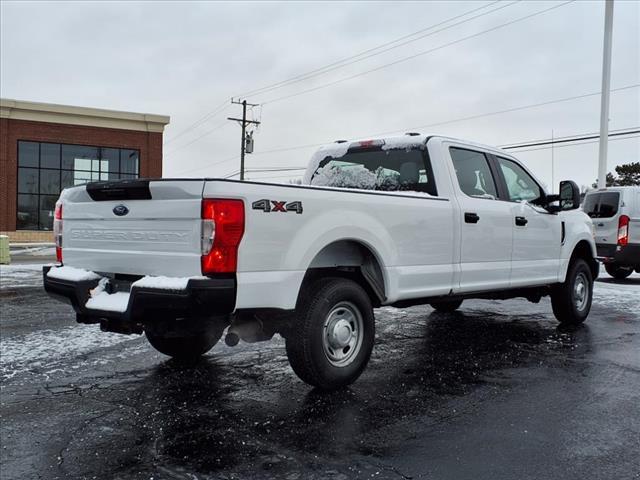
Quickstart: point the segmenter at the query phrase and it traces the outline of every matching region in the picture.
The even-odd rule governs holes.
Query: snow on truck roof
[[[333,143],[321,146],[313,155],[310,161],[307,172],[314,172],[317,168],[321,161],[328,157],[339,158],[347,154],[348,150],[353,147],[370,145],[374,145],[377,141],[383,150],[400,149],[406,149],[419,147],[425,144],[427,140],[434,137],[443,140],[462,143],[466,145],[511,156],[511,155],[499,148],[471,141],[436,134],[432,135],[411,133],[400,136],[382,137],[370,139],[344,140],[340,140]]]

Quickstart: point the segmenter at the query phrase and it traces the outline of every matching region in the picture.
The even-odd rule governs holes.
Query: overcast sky
[[[596,96],[430,127],[422,126],[600,91],[601,83],[604,2],[576,1],[463,41],[464,38],[563,3],[559,1],[485,2],[243,2],[96,2],[1,2],[1,96],[9,98],[170,115],[171,123],[165,131],[164,176],[222,176],[239,170],[240,127],[224,118],[241,114],[240,106],[229,106],[194,128],[190,126],[234,96],[305,73],[451,19],[460,17],[427,32],[431,35],[308,80],[247,98],[251,102],[265,104],[251,113],[263,122],[255,136],[255,154],[247,156],[247,169],[305,165],[315,147],[260,153],[271,150],[367,136],[385,131],[439,133],[497,145],[564,136],[595,132],[599,130],[600,98]],[[640,2],[615,0],[611,85],[613,89],[637,85],[611,94],[610,129],[640,127]],[[597,176],[597,143],[554,148],[554,180],[571,179],[589,185]],[[609,145],[609,171],[617,164],[640,160],[640,138],[611,141]],[[517,154],[547,185],[551,185],[551,148]],[[286,99],[277,99],[325,85],[428,50],[432,52],[323,88]],[[248,178],[286,181],[282,173],[248,173]],[[481,14],[477,19],[450,26]]]

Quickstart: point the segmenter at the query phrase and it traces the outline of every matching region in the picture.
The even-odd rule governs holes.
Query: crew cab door
[[[562,230],[561,219],[559,215],[550,213],[542,207],[536,206],[535,202],[544,196],[544,191],[528,172],[514,160],[503,157],[495,157],[503,184],[502,195],[511,205],[511,218],[513,229],[513,243],[510,287],[516,287],[552,283],[558,280],[562,239]]]
[[[453,177],[460,213],[460,261],[459,284],[454,287],[454,291],[462,293],[505,288],[509,286],[510,278],[513,233],[512,218],[512,204],[498,200],[497,172],[487,153],[452,144],[448,149],[455,172]]]

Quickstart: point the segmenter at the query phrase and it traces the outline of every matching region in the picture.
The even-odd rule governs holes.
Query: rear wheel
[[[286,336],[286,349],[288,358],[294,372],[306,383],[324,390],[338,389],[354,382],[366,367],[373,347],[375,332],[374,316],[371,302],[366,292],[354,281],[341,278],[329,278],[317,281],[307,287],[302,293],[296,310],[297,320]]]
[[[586,261],[579,258],[573,261],[570,265],[564,282],[553,287],[551,294],[551,299],[553,312],[556,318],[561,324],[568,325],[577,325],[583,322],[587,317],[589,313],[592,301],[593,285],[593,280],[592,273]]]
[[[448,301],[442,301],[430,303],[430,306],[437,311],[442,312],[449,313],[453,312],[459,308],[463,302],[463,300],[450,300]]]
[[[605,263],[605,269],[609,275],[617,279],[625,279],[633,273],[633,267],[623,267],[614,263]]]
[[[216,325],[210,325],[203,330],[191,332],[157,332],[146,330],[145,334],[151,346],[161,353],[174,358],[182,360],[194,359],[203,355],[209,351],[218,342],[222,335],[223,329]]]

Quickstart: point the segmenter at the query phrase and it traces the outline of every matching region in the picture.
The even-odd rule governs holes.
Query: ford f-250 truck
[[[559,195],[548,195],[537,179],[519,162],[503,150],[445,137],[410,134],[400,137],[351,142],[340,141],[320,149],[310,161],[302,186],[217,179],[146,179],[97,182],[64,190],[57,205],[54,225],[59,265],[43,269],[45,291],[70,301],[80,323],[99,323],[104,331],[145,334],[152,346],[166,355],[180,358],[200,356],[212,348],[227,328],[225,339],[228,345],[270,339],[276,332],[284,337],[291,367],[302,380],[321,389],[336,389],[354,382],[366,367],[375,341],[374,307],[429,304],[438,311],[453,312],[468,298],[508,299],[520,296],[534,302],[550,295],[554,316],[564,325],[584,322],[591,307],[593,282],[598,272],[591,220],[580,209],[579,189],[572,181],[561,181]]]

